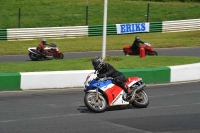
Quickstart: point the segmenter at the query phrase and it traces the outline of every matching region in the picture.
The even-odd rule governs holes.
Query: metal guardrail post
[[[148,2],[147,7],[147,13],[146,18],[147,16],[146,21],[147,22],[149,22],[149,6],[150,4]]]
[[[21,9],[19,7],[18,14],[18,28],[20,28],[20,19],[21,13]]]

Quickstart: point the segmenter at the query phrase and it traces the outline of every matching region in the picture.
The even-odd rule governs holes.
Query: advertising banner
[[[116,24],[117,32],[117,34],[125,34],[132,33],[145,32],[149,32],[149,23],[143,23],[145,22],[141,23],[135,23],[121,24]]]

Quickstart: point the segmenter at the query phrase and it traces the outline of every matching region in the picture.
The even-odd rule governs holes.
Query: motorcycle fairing
[[[112,84],[112,80],[103,81],[92,80],[86,82],[85,83],[86,86],[87,83],[88,82],[88,84],[89,84],[91,85],[87,86],[86,87],[84,90],[86,92],[95,88],[98,88],[104,91],[108,88],[106,87],[110,85],[112,86],[111,82]]]
[[[111,86],[113,87],[108,87],[107,90],[106,88],[104,92],[106,93],[108,100],[108,102],[109,106],[118,105],[129,104],[129,102],[124,101],[122,97],[124,93],[123,89],[120,87],[116,85]],[[126,83],[129,87],[138,82],[139,81],[141,81],[141,78],[135,77],[131,77],[126,79]]]
[[[104,91],[107,96],[108,100],[109,107],[110,106],[119,105],[128,104],[129,104],[129,103],[123,100],[122,97],[122,96],[124,92],[119,86],[113,84],[113,86],[109,88],[108,88]]]
[[[130,88],[133,84],[138,83],[136,82],[143,80],[141,78],[135,77],[129,77],[128,79],[127,77],[125,84],[126,82],[126,86],[127,84]]]
[[[44,46],[44,50],[47,51],[52,50],[52,48],[56,49],[58,52],[59,50],[57,46],[55,47],[46,46],[45,48]],[[30,47],[28,48],[29,52],[30,50],[34,52],[36,51],[37,47]]]
[[[36,52],[36,48],[35,47],[32,47],[28,48],[28,51],[35,54],[39,54]]]
[[[101,87],[100,89],[103,91],[104,91],[104,92],[107,97],[109,106],[119,105],[128,104],[130,104],[122,99],[122,94],[123,96],[124,92],[122,88],[112,83],[112,80],[108,80],[106,81],[102,81],[104,82]]]

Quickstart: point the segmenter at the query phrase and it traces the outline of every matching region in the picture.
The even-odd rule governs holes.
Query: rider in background
[[[44,50],[45,45],[49,45],[47,44],[46,43],[46,39],[42,39],[42,41],[38,44],[37,48],[37,52],[43,55],[45,55]]]
[[[107,63],[104,63],[102,58],[98,57],[96,59],[95,57],[92,61],[92,63],[94,70],[98,71],[97,77],[100,78],[108,77],[112,77],[113,79],[114,84],[115,84],[122,88],[128,95],[129,96],[131,95],[131,91],[130,89],[125,83],[126,80],[124,75],[120,72],[116,70],[113,66]]]
[[[137,36],[136,36],[134,41],[131,47],[132,50],[135,55],[136,53],[136,55],[140,53],[140,48],[139,50],[140,46],[139,48],[140,44],[140,43],[144,44],[144,42],[140,40],[141,39]]]

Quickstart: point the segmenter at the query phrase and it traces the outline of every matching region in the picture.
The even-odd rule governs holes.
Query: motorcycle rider
[[[136,36],[134,41],[131,47],[131,51],[132,50],[135,55],[136,53],[136,55],[140,53],[140,48],[139,50],[140,46],[139,48],[140,44],[140,43],[144,44],[144,42],[140,40],[139,36]]]
[[[113,66],[108,63],[104,63],[102,58],[98,57],[96,59],[95,57],[92,61],[92,63],[94,70],[98,71],[97,77],[99,78],[108,77],[112,77],[113,79],[114,84],[118,85],[120,87],[127,93],[127,97],[129,97],[131,94],[132,93],[130,89],[125,83],[126,80],[124,75],[120,72],[116,70]]]
[[[37,48],[37,52],[40,54],[45,56],[45,54],[44,49],[45,45],[49,45],[46,43],[46,39],[42,39],[42,41],[38,44]]]

